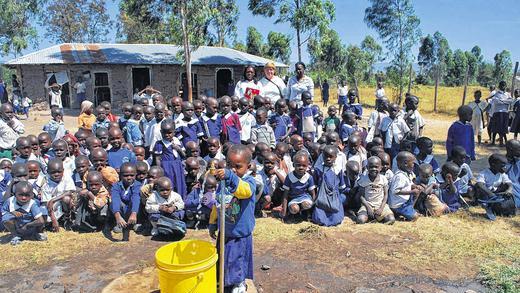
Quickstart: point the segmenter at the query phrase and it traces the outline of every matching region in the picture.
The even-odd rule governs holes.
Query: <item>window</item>
[[[106,101],[111,102],[111,92],[109,82],[109,77],[107,72],[97,72],[99,73],[94,73],[94,90],[95,104],[96,106],[100,104],[101,102]]]

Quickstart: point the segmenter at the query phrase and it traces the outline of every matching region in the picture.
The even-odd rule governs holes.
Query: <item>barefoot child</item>
[[[379,157],[373,156],[368,159],[367,166],[368,170],[367,174],[362,174],[357,182],[357,186],[359,186],[358,193],[362,203],[361,207],[357,212],[357,223],[362,224],[374,219],[387,224],[393,224],[395,221],[394,215],[387,204],[388,194],[388,181],[384,175],[380,174],[382,167],[381,160]]]
[[[165,177],[159,177],[154,184],[154,191],[150,197],[149,196],[146,202],[146,208],[152,227],[151,235],[154,236],[161,234],[165,236],[170,236],[165,233],[161,233],[157,226],[159,219],[163,217],[180,221],[184,218],[184,203],[180,195],[172,190],[172,184],[169,178]],[[185,230],[185,223],[181,222],[184,226]]]
[[[288,174],[282,187],[284,191],[282,204],[283,208],[281,213],[282,217],[286,216],[287,210],[292,215],[297,214],[303,211],[311,209],[316,197],[316,186],[312,177],[307,172],[310,165],[309,156],[306,152],[298,152],[293,158],[294,171]]]
[[[442,193],[443,191],[439,189],[440,181],[444,182],[444,177],[439,174],[440,179],[439,181],[433,173],[433,167],[429,164],[423,163],[417,167],[418,174],[415,180],[415,184],[420,186],[424,189],[419,195],[415,205],[416,209],[424,215],[429,216],[439,216],[450,211],[447,205],[441,201]],[[443,184],[443,188],[449,188],[453,187],[451,183]]]
[[[45,221],[42,215],[42,212],[37,203],[33,198],[33,193],[31,185],[27,182],[22,181],[17,183],[15,186],[14,196],[9,198],[4,204],[2,208],[2,225],[8,230],[11,235],[10,243],[13,245],[17,245],[21,243],[21,241],[29,239],[34,240],[43,241],[47,240],[47,236],[43,232]]]
[[[255,204],[255,197],[254,192],[256,188],[254,178],[250,176],[246,175],[250,166],[252,155],[250,151],[246,146],[240,145],[232,145],[227,154],[227,169],[216,169],[215,174],[216,180],[224,180],[224,184],[226,188],[226,202],[213,206],[210,216],[210,221],[209,232],[211,237],[215,239],[217,227],[218,208],[222,208],[222,205],[226,206],[225,247],[225,256],[219,256],[224,258],[224,287],[237,290],[236,292],[246,292],[245,279],[253,279],[253,232],[255,224],[254,212]],[[217,252],[220,248],[217,244]]]
[[[107,220],[109,208],[108,202],[111,196],[103,184],[103,177],[101,173],[96,171],[90,171],[87,176],[87,181],[86,188],[79,191],[78,196],[78,204],[76,208],[76,216],[73,228],[75,230],[85,232],[92,232],[101,230],[104,226]]]

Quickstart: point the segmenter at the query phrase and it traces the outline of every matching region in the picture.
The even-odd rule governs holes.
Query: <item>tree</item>
[[[466,69],[468,66],[468,61],[465,53],[462,50],[458,49],[454,51],[452,62],[451,61],[447,69],[446,84],[449,86],[459,86],[463,85],[466,73]]]
[[[399,91],[398,103],[401,101],[404,86],[407,82],[404,74],[412,60],[411,53],[411,49],[421,34],[419,27],[420,21],[416,15],[414,9],[410,0],[370,0],[371,6],[366,9],[364,20],[370,28],[375,29],[393,57],[392,64],[397,68],[399,75],[398,83]]]
[[[122,0],[119,5],[119,19],[117,27],[117,40],[128,43],[167,43],[169,42],[167,34],[167,24],[161,15],[167,8],[165,4],[157,1],[141,0]]]
[[[247,30],[246,43],[247,53],[259,56],[263,56],[263,38],[260,32],[254,27],[250,26]]]
[[[235,41],[235,43],[233,45],[233,49],[243,52],[247,52],[247,48],[245,44],[239,41]]]
[[[494,81],[494,75],[493,77],[494,70],[494,66],[493,64],[484,62],[479,67],[479,72],[477,78],[477,82],[482,86],[489,86],[493,84],[497,84]]]
[[[315,37],[322,33],[328,28],[335,17],[335,7],[331,0],[249,0],[249,9],[255,15],[261,15],[267,17],[273,17],[278,9],[278,15],[274,24],[283,23],[287,23],[296,31],[296,42],[298,50],[298,60],[301,61],[301,48],[311,37]],[[306,39],[302,40],[303,34],[308,34]]]
[[[226,46],[226,36],[232,39],[236,38],[237,25],[238,17],[239,13],[238,8],[234,0],[214,0],[210,2],[211,16],[211,22],[216,32],[216,44],[221,47]]]
[[[495,81],[496,84],[503,80],[507,82],[510,80],[511,76],[512,66],[511,55],[509,51],[505,50],[501,52],[496,54],[494,58],[494,64],[493,77]]]
[[[331,79],[339,77],[342,79],[346,78],[347,49],[341,42],[339,36],[335,30],[328,30],[320,35],[319,37],[311,38],[308,44],[308,49],[310,57],[311,65],[312,70],[318,72],[320,76]]]
[[[287,64],[290,62],[291,49],[290,46],[290,37],[282,33],[276,32],[269,32],[267,39],[267,42],[265,55],[273,59],[278,60]]]
[[[477,57],[470,51],[465,51],[466,58],[467,60],[467,64],[469,68],[468,71],[468,79],[469,83],[474,83],[476,80],[479,70],[479,63]]]
[[[417,60],[420,67],[421,73],[429,73],[432,69],[435,64],[436,59],[434,53],[434,48],[435,46],[433,37],[429,33],[426,37],[422,38],[420,47],[419,48],[419,52]]]
[[[366,73],[369,69],[370,64],[369,63],[370,56],[359,47],[354,45],[347,46],[346,52],[348,57],[347,58],[346,68],[348,76],[350,82],[354,84],[357,90],[359,80],[362,80]]]
[[[376,41],[372,36],[366,36],[364,40],[361,43],[361,49],[365,54],[367,58],[368,67],[365,73],[364,80],[369,83],[372,79],[374,63],[384,60],[382,57],[382,47]]]
[[[106,4],[104,0],[51,0],[45,8],[45,13],[40,14],[40,24],[46,28],[45,36],[50,38],[58,42],[70,43],[75,42],[101,42],[105,40],[113,23],[111,21],[106,8]]]
[[[27,0],[23,1],[15,0],[0,0],[0,36],[1,50],[0,54],[6,55],[11,53],[18,54],[23,50],[27,48],[29,44],[36,41],[37,35],[36,30],[31,22],[32,17],[35,16],[39,9],[39,5],[40,1],[36,0]]]

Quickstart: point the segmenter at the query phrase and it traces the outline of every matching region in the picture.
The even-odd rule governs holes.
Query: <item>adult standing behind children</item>
[[[256,71],[254,66],[249,65],[244,68],[243,79],[237,83],[235,88],[234,95],[240,98],[244,98],[251,99],[258,95],[262,95],[262,86],[256,78]]]
[[[5,158],[12,159],[12,149],[14,148],[16,141],[25,131],[24,125],[16,118],[14,114],[13,107],[8,103],[0,105],[0,158]]]
[[[492,134],[491,141],[491,145],[495,144],[496,135],[499,134],[499,140],[500,146],[503,146],[506,141],[507,143],[507,138],[509,118],[509,107],[513,100],[510,95],[506,91],[506,82],[501,80],[498,87],[499,89],[490,100],[490,107],[491,105],[490,115],[492,115],[490,119],[489,127]]]
[[[73,86],[76,91],[76,95],[79,106],[82,102],[86,100],[86,87],[85,82],[84,82],[82,77],[78,77],[77,81]]]
[[[328,104],[329,96],[329,85],[326,79],[325,79],[321,86],[321,91],[322,95],[323,105],[325,108]]]
[[[376,107],[380,100],[386,97],[386,94],[383,85],[383,83],[378,81],[377,86],[375,93],[376,101]]]
[[[342,80],[340,84],[338,86],[338,97],[339,113],[343,113],[342,110],[343,105],[347,102],[348,86],[345,80]]]
[[[311,95],[311,99],[315,98],[314,97],[314,83],[311,77],[305,75],[305,70],[306,68],[304,62],[297,62],[295,65],[295,71],[296,75],[290,78],[287,85],[288,91],[288,97],[290,101],[296,101],[300,107],[302,104],[302,99],[301,97],[303,92],[308,91]]]
[[[267,62],[264,67],[264,77],[260,81],[262,88],[263,97],[267,98],[271,100],[271,104],[274,105],[280,99],[285,98],[287,90],[287,88],[284,82],[281,78],[276,75],[276,68],[273,62]]]

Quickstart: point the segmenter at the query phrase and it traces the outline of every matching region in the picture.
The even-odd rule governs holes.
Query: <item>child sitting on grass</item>
[[[300,151],[293,156],[293,161],[294,171],[288,174],[282,187],[283,191],[284,190],[281,216],[285,218],[287,211],[292,215],[311,209],[314,203],[316,196],[316,186],[312,177],[307,171],[309,169],[310,163],[309,155],[307,153]]]
[[[38,205],[37,201],[33,199],[33,192],[30,183],[22,181],[17,183],[14,187],[15,191],[14,196],[9,198],[4,204],[2,208],[2,225],[8,230],[11,235],[10,243],[13,245],[18,245],[24,240],[32,239],[31,240],[43,241],[47,240],[47,236],[43,232],[45,221],[41,210]]]
[[[441,201],[447,205],[449,209],[449,212],[456,212],[461,206],[461,199],[460,194],[455,182],[460,171],[459,166],[453,162],[446,162],[442,167],[440,174],[436,178],[437,182],[439,186],[439,194]]]
[[[224,258],[224,282],[223,286],[241,292],[246,292],[245,279],[253,279],[253,232],[255,224],[254,212],[255,204],[255,193],[256,186],[254,178],[247,175],[251,162],[252,155],[250,151],[246,146],[240,145],[232,145],[227,153],[227,169],[216,169],[214,175],[218,181],[224,181],[225,191],[225,201],[213,206],[210,216],[209,235],[215,239],[216,235],[218,215],[218,208],[226,207],[225,246],[225,256],[218,256]],[[217,251],[219,251],[219,244],[217,244]]]
[[[468,161],[468,157],[465,150],[462,146],[455,146],[452,151],[452,162],[456,164],[460,169],[459,173],[455,179],[455,183],[457,187],[459,194],[463,197],[467,197],[473,199],[474,194],[472,185],[472,181],[474,178],[473,173],[470,167],[466,162]]]
[[[422,189],[421,187],[414,184],[413,181],[414,177],[413,170],[415,159],[414,155],[409,152],[401,152],[396,156],[397,160],[398,170],[390,182],[389,189],[389,205],[396,216],[401,216],[410,221],[415,221],[419,216],[414,208],[415,202]]]
[[[432,154],[433,150],[433,142],[430,138],[426,137],[421,137],[416,140],[416,144],[419,151],[416,157],[416,161],[415,165],[414,170],[415,175],[418,176],[418,169],[419,165],[426,163],[432,166],[433,172],[434,174],[438,174],[440,172],[440,168],[438,163]]]
[[[64,176],[64,169],[63,162],[59,159],[56,158],[49,161],[48,166],[48,177],[45,184],[41,187],[41,196],[40,207],[44,216],[49,218],[49,220],[52,224],[52,231],[57,232],[59,231],[59,224],[58,222],[62,216],[66,216],[63,222],[67,222],[73,207],[73,194],[76,190],[76,186],[72,180],[71,176]],[[68,225],[72,223],[64,223]]]
[[[358,195],[361,201],[361,206],[357,213],[357,223],[362,224],[366,223],[370,220],[374,220],[391,225],[395,222],[394,216],[387,203],[389,182],[386,177],[380,173],[382,167],[381,158],[373,156],[368,159],[367,168],[367,173],[360,176],[359,180],[357,181],[358,191],[357,189]]]
[[[520,214],[520,153],[520,141],[516,140],[508,140],[506,144],[506,156],[508,160],[508,163],[506,167],[508,177],[509,177],[512,182],[512,191],[517,211],[516,210],[517,215]]]
[[[73,229],[77,231],[88,232],[100,231],[105,225],[108,215],[109,208],[108,203],[111,196],[103,184],[103,177],[101,173],[96,171],[90,171],[87,176],[87,181],[86,188],[78,192],[78,202],[76,208],[76,217],[74,223]]]
[[[449,212],[448,206],[442,202],[441,202],[440,198],[442,195],[441,190],[439,190],[439,181],[433,174],[433,167],[429,164],[423,163],[417,167],[418,174],[415,180],[415,184],[422,187],[423,191],[419,195],[415,205],[416,209],[424,215],[429,216],[439,216],[445,213]],[[452,188],[451,184],[445,184]],[[439,174],[438,177],[442,175]]]
[[[485,208],[488,219],[494,221],[497,215],[509,216],[515,214],[515,209],[514,200],[512,194],[512,182],[509,178],[506,172],[507,158],[503,155],[495,153],[488,158],[489,168],[482,170],[476,178],[477,183],[475,185],[475,196],[480,204]]]
[[[146,202],[146,208],[152,227],[151,236],[157,236],[161,234],[164,236],[173,236],[171,235],[165,235],[165,233],[160,233],[157,226],[159,220],[163,217],[180,221],[184,218],[184,203],[180,195],[172,190],[172,184],[169,178],[165,177],[159,177],[154,184],[154,191],[150,197],[149,196]]]

